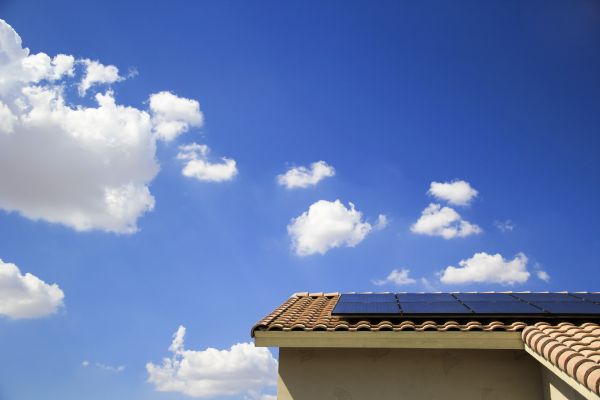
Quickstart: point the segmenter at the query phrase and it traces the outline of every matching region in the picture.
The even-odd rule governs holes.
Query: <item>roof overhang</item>
[[[524,346],[520,332],[513,332],[449,331],[444,332],[438,331],[427,331],[423,332],[407,331],[396,332],[384,331],[360,331],[356,332],[340,331],[331,332],[323,331],[255,331],[255,345],[259,347],[290,347],[333,348],[395,348],[448,349],[516,349],[523,350]]]

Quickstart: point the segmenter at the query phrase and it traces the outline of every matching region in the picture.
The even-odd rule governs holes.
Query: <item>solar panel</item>
[[[569,301],[565,302],[548,302],[540,301],[533,302],[531,303],[553,314],[561,314],[584,315],[596,314],[600,315],[600,305],[589,302],[580,300],[573,302]]]
[[[418,302],[414,301],[410,302],[401,302],[400,304],[403,314],[470,314],[473,312],[456,300],[453,302],[449,301],[427,302]]]
[[[600,293],[573,293],[572,295],[583,299],[587,301],[596,302],[596,303],[600,303]]]
[[[566,293],[513,293],[513,296],[519,298],[528,302],[536,302],[540,301],[547,302],[576,302],[582,300]]]
[[[502,293],[457,293],[453,295],[458,299],[464,302],[518,302],[519,300],[512,296],[508,294]]]
[[[555,315],[600,317],[600,293],[582,293],[576,294],[556,293],[425,293],[359,293],[355,294],[342,294],[331,314],[351,316],[352,315],[405,315],[409,316],[446,315],[503,315],[507,316],[511,315],[549,317]]]
[[[346,314],[350,315],[371,314],[400,314],[400,309],[396,303],[386,302],[372,302],[368,303],[364,302],[346,302],[340,303],[338,302],[333,310],[333,314]]]
[[[447,293],[397,293],[398,299],[401,303],[408,302],[456,302],[456,300],[451,294]]]
[[[397,303],[396,295],[392,293],[370,293],[366,294],[360,293],[358,294],[342,294],[339,299],[338,303],[352,302],[353,303],[382,303],[386,302]]]
[[[482,301],[465,302],[465,305],[478,314],[497,314],[501,315],[522,314],[532,315],[541,314],[545,314],[546,312],[533,306],[533,305],[513,299],[515,301],[500,301],[496,302],[492,301],[488,302]]]

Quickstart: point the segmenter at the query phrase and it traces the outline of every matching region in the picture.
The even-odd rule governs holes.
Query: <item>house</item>
[[[296,293],[256,324],[251,332],[257,346],[279,347],[278,400],[443,399],[508,399],[515,400],[600,399],[600,293],[526,293],[506,292],[498,293],[373,294]]]

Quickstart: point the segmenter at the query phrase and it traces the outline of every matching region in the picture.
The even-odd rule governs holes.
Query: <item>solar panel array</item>
[[[477,316],[529,316],[533,317],[548,316],[587,316],[600,318],[600,293],[396,293],[382,293],[366,294],[342,294],[339,299],[332,313],[333,315],[362,316],[436,316],[452,315]]]

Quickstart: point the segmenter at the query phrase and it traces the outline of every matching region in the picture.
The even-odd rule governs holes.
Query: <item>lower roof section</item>
[[[522,333],[522,339],[526,346],[526,350],[537,358],[551,370],[555,368],[559,370],[558,375],[562,372],[595,395],[587,398],[599,398],[600,392],[600,325],[593,323],[586,323],[579,325],[568,323],[562,323],[555,325],[541,322],[525,328]],[[581,392],[577,385],[570,385],[576,389]]]

